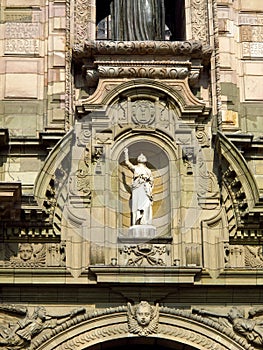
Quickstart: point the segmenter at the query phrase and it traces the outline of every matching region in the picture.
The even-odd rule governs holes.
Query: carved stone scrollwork
[[[92,57],[97,54],[102,55],[112,55],[116,54],[123,55],[129,55],[134,54],[139,55],[156,54],[165,55],[169,54],[176,55],[190,55],[195,58],[200,58],[205,59],[210,58],[212,51],[211,47],[207,45],[203,45],[201,41],[175,41],[171,42],[167,41],[106,41],[86,41],[85,44],[84,51],[80,52],[78,47],[73,48],[75,58],[84,57]]]
[[[128,305],[128,322],[129,332],[141,336],[148,336],[146,335],[157,333],[158,329],[159,317],[159,305],[151,306],[147,301],[142,301],[133,307],[129,302]]]
[[[203,147],[209,147],[210,145],[210,140],[205,130],[205,127],[203,126],[198,126],[196,129],[196,137],[200,146]]]
[[[196,40],[200,40],[203,42],[208,42],[208,36],[207,17],[208,19],[207,10],[207,6],[205,1],[203,0],[191,0],[191,11],[192,33],[192,37]]]
[[[128,63],[118,62],[121,67],[110,66],[106,66],[102,62],[98,62],[98,64],[103,64],[103,66],[98,67],[98,76],[102,78],[114,78],[112,77],[121,78],[147,78],[170,79],[185,79],[190,74],[188,67],[170,67],[172,68],[158,67],[154,66],[152,61],[151,64],[153,66],[147,66],[148,63],[143,61],[139,61],[140,67],[136,67],[132,62],[128,67],[122,66]],[[90,70],[87,70],[87,75],[87,79],[91,79],[89,78],[88,73],[91,74]],[[199,71],[198,74],[199,77]]]
[[[192,312],[200,315],[203,317],[214,318],[218,318],[218,322],[223,325],[226,325],[225,321],[228,321],[234,332],[239,335],[243,337],[251,344],[256,345],[261,347],[263,344],[263,318],[262,320],[263,312],[263,307],[253,308],[248,311],[248,317],[245,316],[245,311],[235,307],[233,307],[226,311],[226,312],[206,310],[204,309],[193,309]]]
[[[245,246],[245,265],[249,267],[256,268],[263,268],[263,250],[262,246]]]
[[[0,264],[6,267],[21,268],[30,268],[53,267],[61,267],[65,266],[66,255],[65,252],[65,243],[61,242],[62,243],[47,243],[43,244],[31,243],[20,243],[17,245],[13,243],[8,243],[3,245],[1,253]]]
[[[123,263],[128,266],[167,266],[167,258],[170,252],[166,245],[154,245],[144,243],[146,244],[132,245],[126,245],[119,249],[122,256]]]
[[[6,350],[7,349],[14,350],[25,349],[29,349],[31,344],[32,339],[42,332],[47,329],[53,329],[60,325],[65,324],[68,320],[73,319],[86,312],[85,308],[78,308],[62,315],[49,315],[45,307],[39,306],[35,308],[31,315],[27,309],[28,308],[14,305],[0,305],[0,312],[4,312],[8,318],[9,322],[1,324],[0,341],[0,349]]]

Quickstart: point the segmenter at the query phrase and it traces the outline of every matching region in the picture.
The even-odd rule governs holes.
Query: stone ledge
[[[201,41],[196,41],[192,40],[186,41],[111,41],[107,40],[103,41],[97,40],[92,41],[86,41],[84,45],[74,45],[73,52],[74,59],[87,58],[92,57],[96,55],[154,55],[177,56],[190,56],[193,58],[202,58],[204,62],[208,63],[212,53],[212,48],[208,45],[203,45]]]
[[[90,266],[88,270],[96,276],[97,283],[148,283],[146,284],[155,283],[179,283],[194,284],[196,276],[202,272],[202,268],[200,267],[133,267],[109,266]]]

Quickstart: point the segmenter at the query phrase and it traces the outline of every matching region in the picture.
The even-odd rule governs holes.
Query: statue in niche
[[[133,306],[128,302],[128,325],[130,333],[137,334],[141,336],[146,336],[149,334],[156,333],[158,328],[159,316],[159,306],[158,304],[154,307],[149,304],[149,303],[145,301],[141,301],[138,305]]]
[[[165,11],[164,0],[112,0],[110,5],[111,9],[111,23],[112,39],[115,40],[139,41],[152,40],[165,40]]]
[[[250,343],[262,346],[263,344],[263,319],[254,319],[254,317],[261,316],[263,315],[263,307],[253,308],[248,312],[248,318],[246,318],[243,311],[233,306],[227,313],[219,313],[206,310],[202,309],[193,309],[192,312],[201,315],[208,317],[212,317],[225,318],[231,323],[234,331],[240,335],[244,336],[247,340]]]
[[[16,321],[16,323],[0,325],[0,348],[5,349],[21,349],[29,347],[32,339],[44,330],[49,328],[51,329],[56,327],[62,324],[68,320],[73,318],[80,314],[83,314],[87,311],[83,308],[75,309],[68,313],[61,315],[54,316],[52,315],[48,315],[45,307],[36,307],[32,315],[29,314],[27,309],[23,310],[23,314],[25,315],[24,319]],[[18,315],[21,315],[21,307],[15,308],[13,305],[11,309],[6,307],[4,309],[0,308],[1,310]]]
[[[151,170],[146,166],[147,158],[142,154],[139,155],[137,159],[138,165],[133,165],[129,160],[128,150],[129,149],[125,148],[124,153],[125,159],[125,163],[129,169],[133,172],[132,193],[132,225],[152,225],[152,208],[153,200],[152,196],[153,184],[153,179]]]

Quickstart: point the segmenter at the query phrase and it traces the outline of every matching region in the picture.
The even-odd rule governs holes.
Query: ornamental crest
[[[154,103],[146,100],[138,100],[140,101],[135,101],[132,106],[132,119],[135,124],[144,125],[149,125],[153,123],[155,118],[155,108]]]

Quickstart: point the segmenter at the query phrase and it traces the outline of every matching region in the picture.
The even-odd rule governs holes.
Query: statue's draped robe
[[[165,34],[165,19],[164,0],[112,0],[111,5],[111,23],[112,39],[115,40],[139,41],[152,40],[164,40]]]

